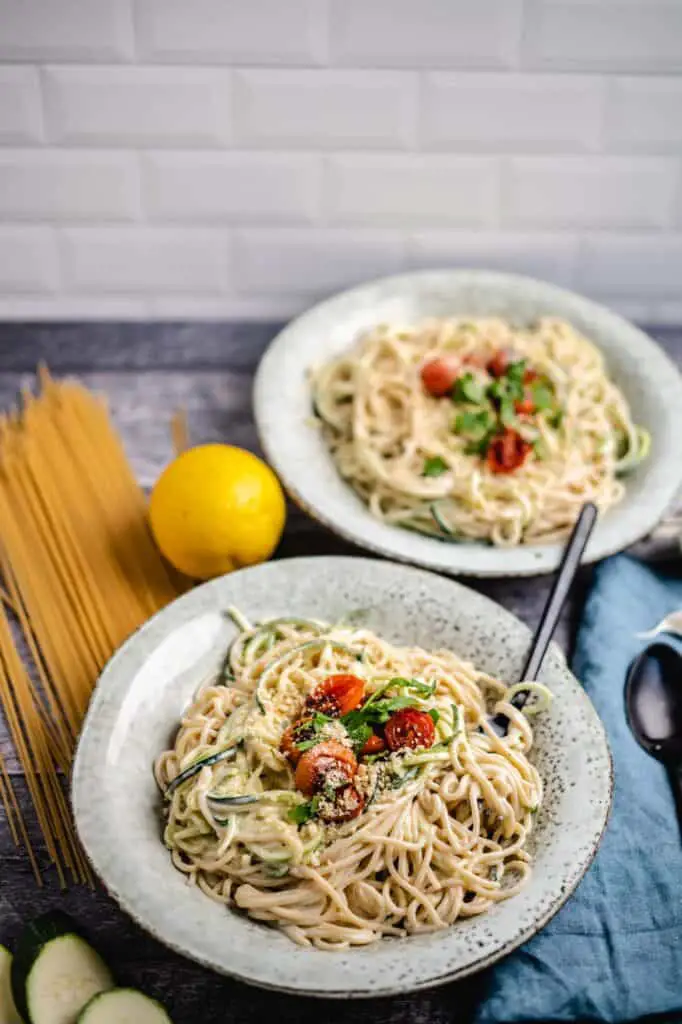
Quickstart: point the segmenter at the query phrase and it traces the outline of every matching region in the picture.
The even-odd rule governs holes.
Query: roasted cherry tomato
[[[495,473],[510,473],[522,466],[530,451],[532,446],[526,441],[513,429],[507,428],[493,439],[488,448],[486,457],[488,468]]]
[[[435,725],[429,714],[423,711],[413,708],[406,708],[392,714],[385,727],[385,739],[388,746],[391,751],[408,748],[432,747],[435,737]]]
[[[339,789],[336,793],[334,801],[329,804],[325,801],[320,807],[319,814],[322,819],[329,823],[337,824],[354,819],[361,813],[365,805],[365,799],[354,785],[350,784]]]
[[[324,741],[302,754],[296,769],[295,782],[298,789],[306,795],[310,796],[322,789],[328,776],[333,775],[335,782],[351,782],[357,770],[357,761],[352,751],[336,740]]]
[[[357,676],[350,674],[335,674],[327,677],[324,681],[317,685],[314,691],[306,700],[306,708],[311,711],[317,711],[332,717],[340,717],[359,706],[363,698],[365,684],[363,680]]]
[[[496,377],[501,377],[506,373],[512,359],[510,353],[503,349],[499,349],[487,363],[487,369],[491,376]]]
[[[421,380],[426,391],[434,397],[444,397],[450,393],[459,375],[460,369],[460,361],[454,357],[438,357],[424,364],[421,369]]]
[[[524,398],[515,402],[515,411],[520,414],[525,415],[532,414],[535,410],[535,404],[532,395],[528,389],[525,389],[524,394]]]
[[[386,745],[382,737],[375,733],[371,736],[367,740],[360,751],[360,756],[365,756],[374,755],[380,753],[386,749]]]
[[[282,736],[280,743],[280,752],[289,759],[293,765],[297,764],[303,754],[298,748],[297,744],[304,741],[312,736],[311,723],[311,719],[302,719],[287,728]]]

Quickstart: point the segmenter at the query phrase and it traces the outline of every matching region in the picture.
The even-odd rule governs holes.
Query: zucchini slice
[[[0,945],[0,1021],[4,1024],[20,1024],[20,1019],[15,1006],[11,990],[11,977],[12,955],[5,947]]]
[[[169,798],[172,794],[180,785],[200,772],[203,767],[212,766],[224,760],[232,759],[236,756],[237,750],[237,743],[219,752],[202,757],[196,761],[183,771],[170,782],[165,791],[165,797]]]
[[[114,989],[93,997],[77,1018],[76,1024],[172,1024],[171,1019],[161,1004],[132,989]]]
[[[38,918],[26,927],[19,940],[11,971],[12,990],[15,1002],[23,1020],[29,1024],[75,1024],[79,1014],[92,997],[113,987],[114,983],[109,970],[100,957],[81,936],[71,918],[60,912],[50,912]]]

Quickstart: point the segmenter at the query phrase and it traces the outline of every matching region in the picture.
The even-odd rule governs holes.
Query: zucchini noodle
[[[515,691],[448,651],[393,646],[367,629],[295,619],[280,619],[253,626],[240,617],[243,628],[232,645],[220,677],[204,684],[184,715],[173,746],[157,759],[154,776],[166,799],[165,842],[175,866],[210,898],[248,913],[253,919],[279,926],[295,943],[330,950],[365,945],[384,937],[431,932],[485,911],[518,892],[530,874],[530,857],[525,847],[542,799],[542,782],[528,755],[534,737],[527,718],[509,702]],[[436,726],[433,746],[387,752],[358,767],[367,796],[363,812],[352,820],[332,825],[315,816],[293,819],[291,811],[304,805],[289,762],[279,749],[284,731],[299,717],[304,701],[330,674],[352,673],[365,683],[365,707],[374,706],[397,683],[413,685],[413,707],[429,713]],[[487,722],[489,714],[509,716],[508,736],[500,738]]]
[[[651,442],[647,431],[633,423],[626,399],[608,376],[601,352],[567,322],[553,318],[542,319],[532,328],[516,328],[499,318],[470,321],[432,320],[413,326],[379,325],[365,334],[351,350],[311,373],[314,405],[324,438],[342,477],[353,487],[377,519],[443,540],[470,539],[502,546],[555,542],[569,532],[584,502],[593,501],[602,514],[622,500],[626,489],[619,478],[645,458]],[[505,348],[534,368],[549,385],[561,415],[540,412],[531,424],[522,420],[521,433],[525,430],[534,452],[513,472],[493,472],[484,459],[472,453],[466,439],[452,427],[456,411],[451,401],[427,394],[419,373],[426,362],[441,357],[473,358],[481,365]],[[423,471],[432,460],[439,466],[437,475]]]

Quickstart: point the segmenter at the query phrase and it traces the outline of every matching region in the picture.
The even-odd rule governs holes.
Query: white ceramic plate
[[[682,382],[676,368],[649,336],[610,311],[572,293],[530,278],[479,271],[428,271],[383,279],[343,293],[317,306],[288,325],[273,342],[259,367],[254,392],[256,420],[263,449],[293,499],[314,517],[344,537],[376,553],[453,574],[484,576],[529,575],[553,571],[559,562],[562,546],[553,544],[500,549],[473,543],[449,544],[378,521],[338,473],[320,433],[310,425],[311,394],[306,370],[346,350],[362,331],[380,322],[414,322],[427,317],[498,315],[520,325],[530,323],[545,315],[564,317],[602,348],[611,375],[628,399],[635,421],[649,429],[653,438],[650,457],[627,479],[627,497],[598,524],[584,558],[591,562],[623,549],[648,533],[660,519],[682,481],[682,460],[679,456],[679,440],[682,435]]]
[[[534,872],[523,892],[482,916],[460,921],[444,932],[401,940],[385,940],[369,948],[333,953],[299,948],[280,932],[254,922],[210,900],[174,869],[161,839],[161,802],[152,774],[152,762],[173,738],[181,715],[200,682],[218,668],[235,631],[224,610],[233,603],[254,620],[288,613],[336,621],[351,609],[368,609],[362,621],[392,641],[450,648],[503,679],[517,679],[530,634],[516,618],[486,598],[446,578],[394,564],[358,558],[309,558],[274,562],[215,580],[185,595],[157,615],[125,644],[105,669],[92,701],[77,752],[73,780],[73,796],[78,832],[95,869],[113,895],[141,925],[172,948],[215,969],[254,984],[303,994],[344,998],[396,994],[437,984],[485,967],[536,932],[567,899],[591,861],[605,825],[611,798],[611,764],[603,729],[593,707],[556,649],[550,651],[542,677],[555,693],[553,707],[539,720],[533,757],[546,786],[546,797],[533,838]]]

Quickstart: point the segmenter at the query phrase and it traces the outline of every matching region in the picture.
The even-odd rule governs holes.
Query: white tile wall
[[[682,0],[191,0],[0,0],[0,317],[289,317],[317,298],[369,277],[420,266],[487,266],[540,276],[605,300],[628,315],[663,322],[682,319]]]

